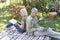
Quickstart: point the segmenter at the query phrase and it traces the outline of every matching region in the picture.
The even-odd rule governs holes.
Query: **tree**
[[[5,0],[0,0],[0,2],[4,3],[5,2],[7,1]]]
[[[27,6],[26,5],[26,0],[23,0],[23,5]]]

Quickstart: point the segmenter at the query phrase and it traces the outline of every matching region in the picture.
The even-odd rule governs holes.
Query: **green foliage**
[[[0,2],[4,3],[5,2],[7,1],[5,0],[0,0]]]
[[[40,21],[39,25],[40,23],[40,26],[47,27],[55,28],[54,29],[55,31],[59,31],[60,33],[60,25],[58,24],[60,24],[59,20],[60,22],[60,17],[57,17],[53,19],[51,19],[47,17],[45,17],[44,20]]]
[[[29,2],[29,3],[31,7],[31,8],[35,7],[39,9],[41,12],[45,12],[46,8],[46,4],[47,4],[45,0],[31,0],[31,2]]]
[[[49,9],[57,11],[59,8],[58,8],[60,4],[59,5],[59,1],[53,1],[55,2],[51,1],[48,5]]]
[[[29,7],[26,9],[31,10],[31,8],[35,7],[39,9],[39,11],[43,13],[47,13],[51,11],[57,11],[57,12],[60,17],[60,10],[59,12],[60,8],[60,0],[27,0],[27,6],[29,3]],[[29,10],[29,12],[30,12],[30,11]]]
[[[60,17],[60,10],[59,12],[60,8],[60,1],[56,0],[57,1],[53,1],[49,2],[48,7],[50,12],[51,11],[56,11]]]

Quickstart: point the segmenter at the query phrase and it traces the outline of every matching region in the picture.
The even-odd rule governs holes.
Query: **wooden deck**
[[[7,30],[4,32],[0,33],[0,40],[49,40],[51,39],[47,36],[40,36],[38,37],[30,36],[26,33],[28,32],[26,32],[22,34],[17,32],[13,32],[12,30]]]

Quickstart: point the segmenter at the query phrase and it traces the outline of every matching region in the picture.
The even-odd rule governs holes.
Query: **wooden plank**
[[[6,31],[6,33],[2,35],[0,39],[4,38],[4,37],[12,34],[14,32],[7,33]]]
[[[35,37],[31,36],[26,40],[31,40]]]
[[[28,33],[26,32],[24,33],[15,40],[20,40]]]
[[[11,38],[11,40],[16,40],[21,34],[22,33],[17,33],[16,35]]]
[[[11,31],[11,32],[6,35],[11,35],[15,33],[16,32]]]
[[[15,40],[21,35],[16,35],[18,36],[13,36],[15,37],[10,40]]]
[[[29,35],[25,35],[21,40],[27,40],[30,36]]]
[[[51,38],[46,36],[44,39],[45,40],[51,40]]]
[[[44,38],[44,36],[40,37],[41,39],[38,40],[43,40]]]
[[[12,30],[8,30],[10,29],[3,31],[0,35],[0,36],[5,35],[6,35],[7,32],[7,34],[11,33]]]
[[[7,33],[5,31],[5,34],[1,33],[0,38],[0,39],[4,37]]]
[[[3,37],[5,38],[0,39],[1,40],[9,40],[11,39],[7,36]]]
[[[0,33],[0,36],[4,35],[4,34],[8,32],[4,31]]]
[[[14,36],[16,36],[17,33],[15,31],[14,33],[7,36],[10,37],[11,40]]]
[[[46,40],[50,40],[50,38],[46,36],[46,39],[45,37],[45,36],[36,37],[32,36],[30,36],[26,33],[28,32],[26,32],[22,34],[17,32],[13,32],[12,30],[7,30],[4,32],[0,33],[0,40]],[[44,39],[44,38],[45,38],[45,39]]]
[[[8,29],[6,30],[5,31],[1,33],[0,38],[1,39],[8,35],[10,35],[14,32],[13,31]]]
[[[38,40],[39,37],[35,37],[31,40]]]
[[[0,36],[4,33],[2,32],[1,34],[0,32]]]
[[[4,37],[9,33],[6,32],[0,36],[0,39]]]
[[[1,35],[1,31],[0,33]]]
[[[40,36],[38,40],[43,40],[45,36]]]

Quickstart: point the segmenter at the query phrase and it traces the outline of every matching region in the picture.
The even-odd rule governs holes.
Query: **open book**
[[[12,19],[8,21],[13,24],[17,23],[17,21],[18,20]]]

